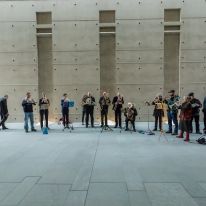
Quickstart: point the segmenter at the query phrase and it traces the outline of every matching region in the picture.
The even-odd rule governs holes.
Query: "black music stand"
[[[144,132],[148,135],[155,135],[155,133],[151,131],[149,121],[149,109],[150,103],[146,101],[145,104],[146,106],[147,104],[147,116],[148,114],[147,119],[147,125],[148,127],[146,131]]]
[[[107,125],[103,125],[101,130],[101,134],[103,131],[113,131],[112,128]]]

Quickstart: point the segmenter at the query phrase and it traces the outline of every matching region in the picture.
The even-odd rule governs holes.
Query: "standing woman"
[[[192,117],[192,111],[193,113],[192,109],[191,98],[192,97],[188,96],[184,98],[183,103],[177,108],[181,109],[180,116],[180,134],[176,137],[180,138],[184,138],[183,135],[184,132],[186,132],[186,137],[184,141],[185,141],[189,142],[190,140],[189,136],[190,124]]]
[[[50,102],[49,100],[44,93],[42,93],[42,97],[39,101],[40,115],[40,124],[41,128],[43,128],[43,124],[44,118],[45,116],[45,120],[46,126],[49,130],[48,124],[48,120],[49,110]]]
[[[61,99],[62,115],[64,128],[69,128],[69,100],[67,94],[68,93],[64,93],[62,99]]]

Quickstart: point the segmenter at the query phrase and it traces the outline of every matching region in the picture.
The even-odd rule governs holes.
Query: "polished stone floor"
[[[160,137],[158,132],[154,135],[127,132],[117,129],[112,132],[100,132],[100,128],[76,128],[71,132],[61,130],[60,126],[52,125],[48,135],[44,135],[40,132],[27,134],[16,125],[8,125],[11,129],[7,131],[0,131],[0,206],[206,206],[206,146],[196,144],[195,139],[200,136],[193,134],[191,138],[193,143],[187,143],[170,135]],[[147,128],[146,123],[138,123],[137,128],[143,130]]]

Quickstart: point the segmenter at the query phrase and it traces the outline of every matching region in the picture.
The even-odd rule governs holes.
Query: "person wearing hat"
[[[128,123],[131,122],[133,129],[134,132],[136,132],[135,123],[136,116],[138,115],[136,108],[133,106],[135,105],[131,103],[131,102],[129,102],[127,108],[124,109],[124,112],[125,118],[126,127],[125,131],[126,131],[130,130],[128,128]]]
[[[163,104],[163,99],[161,94],[160,94],[157,96],[156,97],[152,103],[153,106],[154,104],[154,110],[153,115],[155,118],[155,126],[153,130],[153,131],[157,131],[158,121],[159,123],[159,130],[162,131],[162,119],[164,115],[164,110],[163,106],[164,102]]]
[[[0,127],[1,125],[3,130],[8,129],[5,125],[6,120],[7,120],[9,115],[8,110],[7,103],[8,95],[4,95],[4,97],[0,98],[0,117],[1,115]]]
[[[204,129],[203,130],[205,135],[206,133],[206,98],[205,96],[203,103],[203,107],[202,111],[204,115],[204,120],[203,118],[204,122]]]
[[[194,92],[192,92],[187,95],[190,97],[191,97],[192,111],[192,117],[190,123],[190,133],[194,132],[193,131],[193,119],[195,120],[196,132],[196,134],[203,134],[200,131],[200,127],[199,122],[200,114],[199,116],[200,109],[202,106],[202,105],[199,99],[195,98],[194,96]]]
[[[178,133],[178,122],[177,118],[178,114],[178,102],[180,98],[179,96],[175,94],[175,90],[171,90],[168,92],[170,95],[170,97],[164,100],[164,103],[167,104],[168,108],[167,110],[168,122],[169,129],[168,130],[166,133],[171,133],[173,135],[177,135]],[[174,123],[175,127],[173,133],[172,130],[172,122]]]

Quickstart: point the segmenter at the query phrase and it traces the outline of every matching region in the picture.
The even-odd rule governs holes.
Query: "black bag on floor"
[[[206,145],[206,141],[205,136],[202,136],[196,140],[199,144],[203,144]]]

